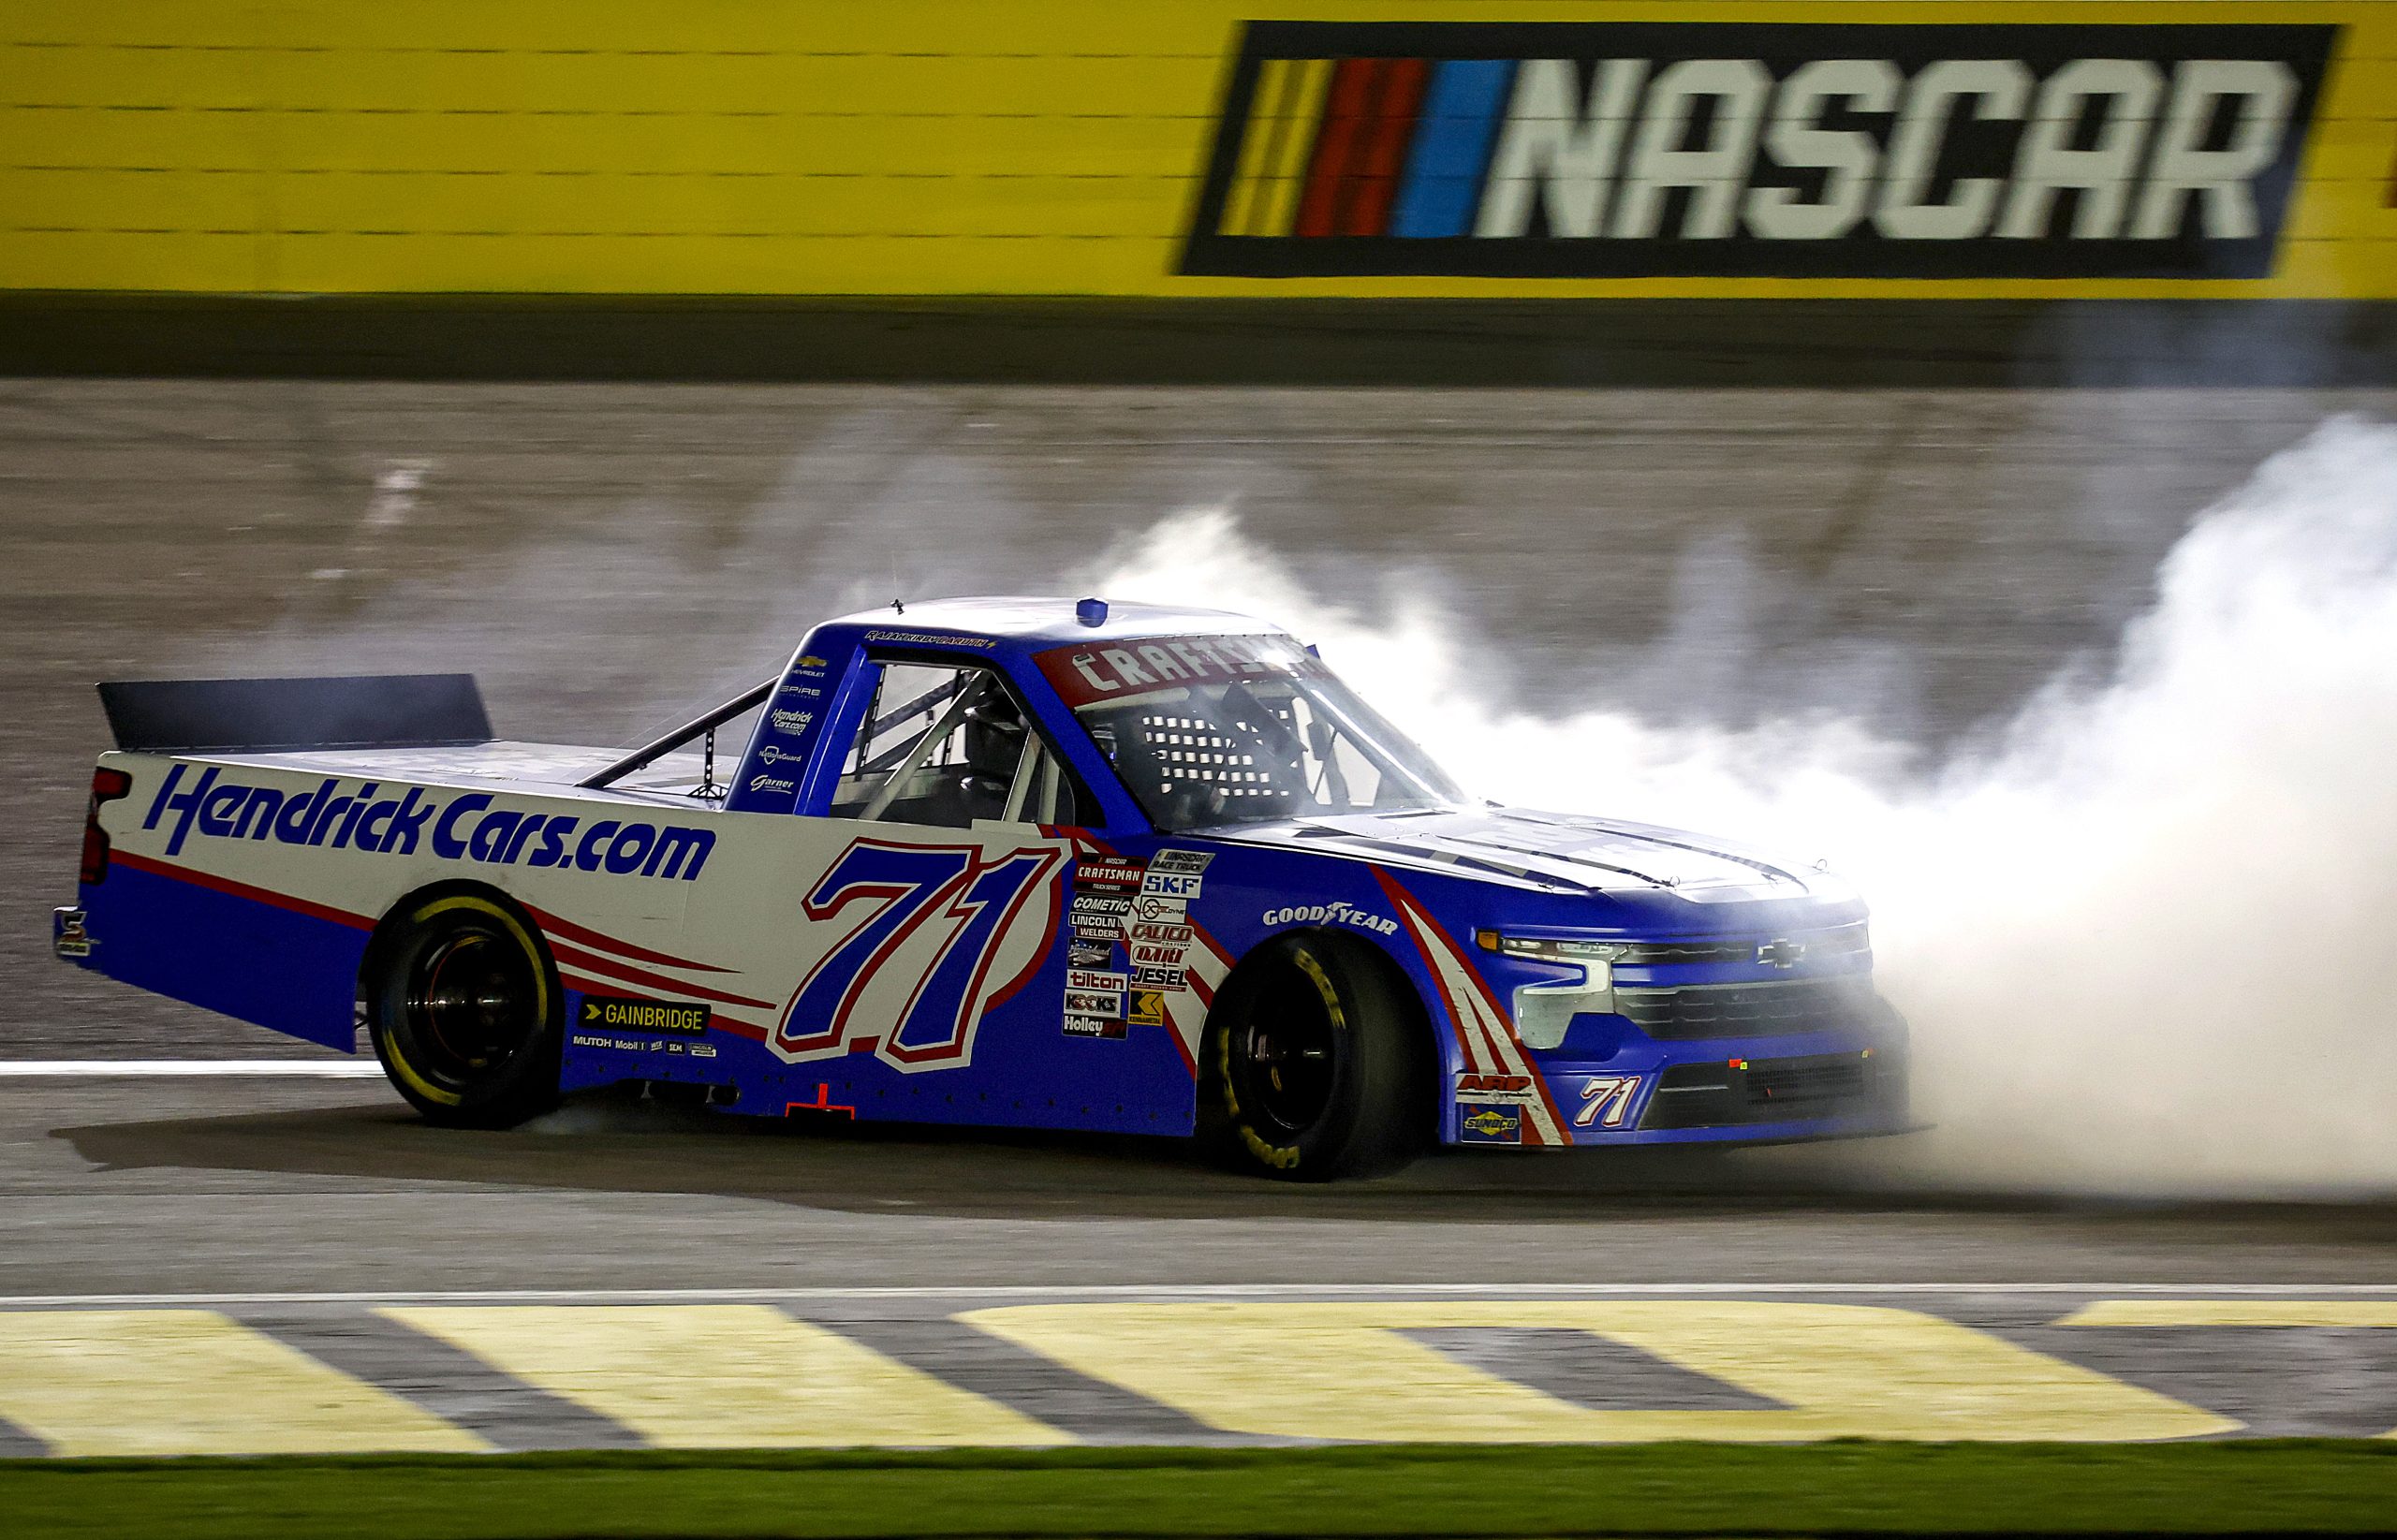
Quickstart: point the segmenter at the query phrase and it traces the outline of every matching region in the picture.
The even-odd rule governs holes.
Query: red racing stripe
[[[1341,233],[1357,236],[1382,236],[1386,227],[1406,149],[1410,143],[1428,75],[1428,61],[1419,58],[1388,60],[1375,113],[1341,199],[1343,214],[1338,223]]]
[[[120,850],[111,854],[110,863],[344,926],[372,931],[375,922],[372,917],[320,904],[244,883]]]
[[[712,973],[727,973],[739,971],[690,961],[623,941],[568,920],[526,902],[524,906],[545,931],[564,936],[581,945],[643,961],[661,964],[685,970]]]
[[[1323,123],[1315,149],[1296,226],[1296,233],[1303,238],[1335,234],[1342,186],[1348,175],[1375,98],[1385,60],[1346,57],[1337,63]]]
[[[585,970],[661,990],[672,996],[702,999],[716,1003],[771,1010],[777,1008],[772,1002],[728,993],[668,977],[551,940],[549,947],[561,964],[571,963]]]

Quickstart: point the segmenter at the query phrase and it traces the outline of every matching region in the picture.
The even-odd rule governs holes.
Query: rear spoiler
[[[118,749],[140,752],[199,750],[256,752],[321,748],[389,748],[475,745],[492,741],[493,734],[476,680],[466,673],[312,678],[158,681],[101,682],[97,687]]]

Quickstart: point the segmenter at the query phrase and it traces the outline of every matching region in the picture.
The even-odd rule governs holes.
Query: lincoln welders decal
[[[1764,276],[1806,277],[2239,278],[2268,275],[2336,27],[2278,25],[1620,23],[1360,23],[1249,22],[1234,65],[1181,271],[1223,275],[1421,274],[1508,277]]]

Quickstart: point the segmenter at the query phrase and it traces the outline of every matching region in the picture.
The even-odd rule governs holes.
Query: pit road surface
[[[0,386],[0,711],[1,1059],[304,1056],[315,1051],[73,972],[47,957],[46,908],[69,897],[81,789],[105,734],[88,686],[96,678],[459,667],[479,670],[505,732],[618,742],[772,667],[814,618],[904,594],[1048,589],[1166,513],[1226,504],[1322,594],[1370,608],[1391,568],[1427,572],[1507,671],[1493,689],[1562,686],[1577,698],[1725,721],[1807,703],[1853,707],[1876,726],[1939,742],[2006,709],[2065,659],[2107,646],[2190,517],[2331,411],[2397,412],[2397,392],[1393,392],[22,382]],[[1655,1285],[1684,1299],[1727,1284],[1926,1284],[1923,1295],[1837,1297],[1944,1313],[2256,1430],[2375,1433],[2397,1427],[2397,1333],[2365,1325],[2140,1326],[2103,1353],[2055,1322],[2089,1303],[2233,1284],[2357,1301],[2397,1281],[2397,1211],[2388,1207],[2080,1205],[1923,1191],[1878,1175],[1875,1148],[1773,1151],[1680,1163],[1439,1156],[1390,1181],[1326,1191],[1253,1183],[1208,1171],[1174,1144],[699,1122],[660,1108],[601,1102],[504,1136],[425,1129],[376,1081],[0,1078],[0,1310],[156,1308],[222,1313],[499,1445],[625,1441],[626,1416],[491,1378],[488,1360],[428,1348],[327,1292],[398,1300],[449,1291],[938,1287],[959,1296],[908,1305],[764,1299],[774,1311],[891,1317],[855,1338],[992,1392],[1023,1367],[947,1315],[994,1302],[989,1289],[1210,1284]],[[1081,1428],[1123,1412],[1081,1377],[1054,1381],[1019,1410]],[[1530,1327],[1439,1349],[1507,1378],[1554,1345]],[[1743,1392],[1675,1382],[1644,1404],[1703,1407]],[[0,1413],[19,1453],[59,1447]]]

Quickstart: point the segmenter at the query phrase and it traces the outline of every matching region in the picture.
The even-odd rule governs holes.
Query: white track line
[[[379,1063],[371,1059],[361,1062],[355,1060],[82,1060],[41,1061],[0,1060],[0,1078],[127,1078],[202,1077],[337,1078],[372,1078],[383,1076]]]
[[[2397,1293],[2397,1283],[1705,1283],[1556,1284],[1309,1284],[840,1286],[764,1288],[390,1290],[375,1291],[43,1295],[0,1295],[0,1308],[129,1308],[224,1305],[257,1306],[412,1302],[521,1303],[596,1302],[668,1304],[738,1301],[916,1298],[1381,1298],[1416,1295],[1511,1298],[1724,1295],[1892,1294],[2250,1296],[2384,1296]]]

